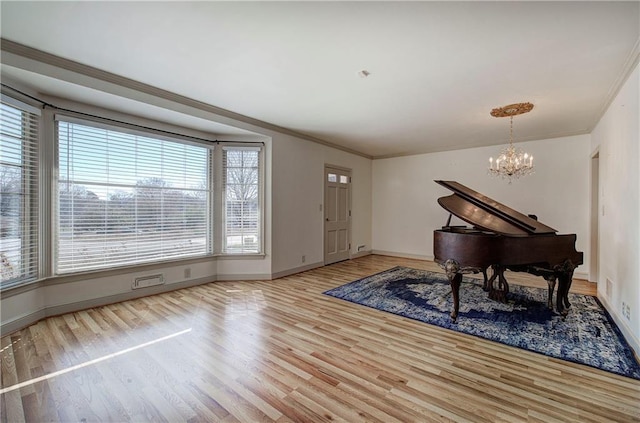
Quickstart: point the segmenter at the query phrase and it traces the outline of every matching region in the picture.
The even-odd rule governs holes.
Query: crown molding
[[[224,109],[109,72],[102,70],[5,39],[0,37],[1,60],[3,64],[111,94],[203,118],[212,120],[224,124],[254,131],[258,129],[267,130],[309,141],[372,160],[370,155],[345,147],[296,131]],[[246,124],[256,128],[245,128]]]
[[[373,156],[372,160],[379,160],[427,154],[441,153],[446,152],[470,149],[476,149],[491,148],[508,143],[508,141],[507,141],[485,146],[463,145],[447,146],[440,149],[431,149],[428,151],[413,150],[402,153]],[[573,136],[586,135],[590,134],[592,130],[584,129],[580,129],[582,130],[557,132],[549,133],[542,137],[524,137],[514,141],[514,145],[516,144],[533,141],[538,141],[562,138]]]
[[[592,132],[600,121],[620,91],[621,89],[640,62],[640,37],[639,37],[630,52],[623,66],[619,75],[612,85],[608,92],[604,102],[592,125],[588,132]]]

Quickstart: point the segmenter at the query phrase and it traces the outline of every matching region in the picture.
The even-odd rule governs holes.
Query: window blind
[[[210,147],[128,133],[100,125],[82,124],[57,117],[57,133],[59,161],[57,206],[56,273],[61,274],[79,271],[114,267],[208,254],[212,248],[209,234],[212,160]]]
[[[223,168],[224,210],[224,253],[259,253],[261,248],[260,207],[260,148],[250,147],[242,147],[224,146],[223,151]]]
[[[37,208],[38,194],[38,141],[39,111],[3,95],[0,104],[0,289],[33,280],[38,277],[38,212]]]

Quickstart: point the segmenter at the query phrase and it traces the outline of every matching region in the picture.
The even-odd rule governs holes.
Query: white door
[[[350,249],[351,197],[350,193],[351,181],[351,171],[327,166],[325,169],[325,206],[324,245],[325,249],[324,260],[325,265],[348,259],[350,258]]]

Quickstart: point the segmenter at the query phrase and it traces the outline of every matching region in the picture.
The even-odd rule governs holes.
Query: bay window
[[[4,95],[0,104],[0,290],[53,276],[176,260],[221,255],[261,255],[263,250],[262,228],[263,150],[261,143],[238,143],[213,142],[98,118],[78,118],[78,114],[55,114],[55,122],[43,123],[40,110]],[[39,127],[55,124],[52,139],[42,139]]]
[[[253,254],[262,252],[260,215],[261,201],[261,146],[217,145],[161,136],[61,115],[56,118],[56,133],[58,152],[55,274],[62,274],[218,254]],[[214,186],[222,187],[222,193],[215,195]],[[221,170],[214,168],[214,163],[223,163]],[[216,178],[220,178],[223,183],[215,185]],[[220,197],[223,204],[215,204]]]

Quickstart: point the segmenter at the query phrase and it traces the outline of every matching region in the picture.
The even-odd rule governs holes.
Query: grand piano
[[[572,281],[574,269],[583,262],[583,254],[575,249],[576,234],[558,235],[556,230],[539,222],[535,216],[522,214],[457,182],[437,180],[435,182],[453,191],[452,195],[439,198],[438,203],[450,213],[446,225],[434,232],[434,260],[445,270],[452,289],[453,300],[452,321],[457,321],[459,309],[459,290],[463,274],[482,273],[484,277],[483,288],[493,300],[505,301],[510,288],[504,274],[505,270],[525,272],[545,278],[548,284],[548,306],[553,309],[553,295],[557,280],[558,286],[556,301],[556,310],[565,316],[570,306],[568,294]],[[450,226],[452,214],[473,226]]]

